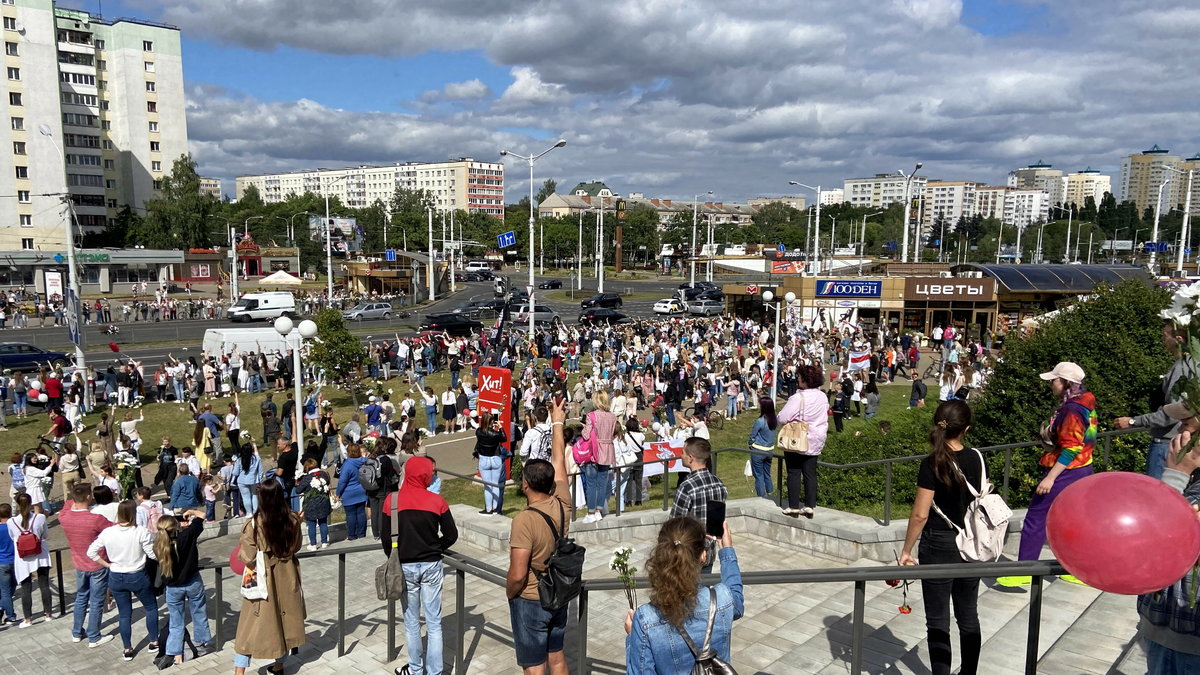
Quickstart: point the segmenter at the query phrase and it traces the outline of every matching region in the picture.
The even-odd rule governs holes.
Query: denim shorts
[[[548,653],[560,652],[564,649],[565,631],[567,620],[567,608],[552,612],[544,609],[538,601],[518,597],[509,600],[510,611],[517,662],[520,667],[525,668],[536,666],[546,662]]]

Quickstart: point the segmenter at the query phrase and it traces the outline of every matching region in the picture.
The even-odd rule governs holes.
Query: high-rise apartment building
[[[903,202],[907,177],[898,174],[877,174],[873,177],[845,179],[843,187],[843,201],[855,206],[878,208],[885,208],[891,204]],[[910,188],[912,198],[917,198],[922,194],[928,179],[922,176],[913,176]]]
[[[1181,205],[1186,191],[1185,181],[1170,169],[1181,169],[1181,156],[1171,154],[1169,150],[1161,148],[1156,144],[1141,153],[1129,155],[1123,159],[1115,197],[1118,202],[1133,201],[1140,208],[1152,206],[1157,198],[1159,186],[1167,179],[1171,179],[1164,195],[1164,209]]]
[[[342,169],[322,169],[275,174],[241,176],[236,178],[236,197],[239,201],[250,186],[255,186],[265,203],[278,203],[286,200],[289,195],[301,195],[308,192],[321,196],[337,197],[347,206],[361,208],[369,206],[379,200],[387,204],[397,189],[425,190],[431,193],[439,210],[461,210],[484,213],[499,218],[504,214],[504,164],[496,162],[481,162],[471,158],[461,158],[432,164],[412,162],[385,166],[364,166]]]
[[[930,180],[925,185],[922,202],[922,222],[930,227],[940,215],[951,226],[956,225],[960,217],[971,218],[975,212],[977,188],[984,187],[984,184],[968,181],[952,181]]]
[[[222,199],[222,189],[221,180],[217,178],[205,177],[199,177],[199,192],[212,197],[218,200]]]
[[[1105,193],[1112,192],[1111,177],[1103,174],[1096,170],[1089,167],[1081,171],[1068,174],[1066,178],[1066,187],[1064,204],[1072,204],[1081,209],[1089,196],[1093,199],[1096,205],[1100,204]]]
[[[975,212],[985,218],[998,218],[1008,227],[1026,228],[1038,224],[1048,222],[1051,203],[1051,196],[1043,190],[1031,189],[1022,189],[1004,186],[979,186],[976,190]]]
[[[0,199],[0,250],[47,248],[60,250],[65,242],[64,222],[68,214],[63,198],[68,196],[82,232],[100,231],[126,205],[138,207],[153,196],[176,158],[188,152],[180,38],[176,27],[129,19],[104,20],[82,11],[58,8],[51,0],[3,0],[0,5],[6,74],[0,133],[9,135],[0,152],[11,159],[0,173],[0,194],[16,195],[16,199]]]
[[[1036,163],[1010,172],[1007,181],[1007,186],[1023,190],[1038,190],[1045,191],[1053,204],[1060,204],[1064,202],[1066,185],[1063,172],[1040,160]]]

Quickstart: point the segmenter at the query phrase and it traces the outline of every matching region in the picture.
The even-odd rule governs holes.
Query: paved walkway
[[[849,668],[851,584],[814,584],[746,587],[746,615],[734,625],[733,663],[740,673],[846,673]],[[373,595],[373,569],[384,560],[380,551],[346,554],[346,656],[337,658],[337,555],[304,560],[301,567],[308,612],[308,642],[289,662],[287,673],[382,673],[407,660],[387,661],[387,610]],[[1110,595],[1056,580],[1045,587],[1039,673],[1144,673],[1144,657],[1133,641],[1137,618],[1132,598]],[[73,672],[157,673],[147,652],[144,624],[135,623],[134,634],[140,652],[132,663],[121,662],[119,640],[94,650],[70,641],[70,615],[50,623],[40,622],[30,629],[0,629],[0,673],[56,672],[68,665]],[[874,582],[867,588],[865,662],[868,673],[929,673],[919,584],[910,591],[911,615],[899,615],[900,591]],[[500,587],[470,575],[465,585],[465,672],[516,673],[506,603]],[[1002,674],[1022,672],[1029,595],[984,587],[979,601],[984,634],[982,672]],[[624,673],[624,633],[620,627],[627,609],[621,592],[592,593],[588,618],[590,673]],[[762,537],[734,533],[743,571],[835,567],[840,563],[811,556]],[[223,622],[226,644],[221,652],[170,669],[178,673],[228,672],[232,661],[232,639],[240,600],[235,579],[226,571],[222,607],[216,608],[212,571],[203,573],[210,597],[209,616]],[[443,594],[446,672],[450,670],[457,644],[454,617],[456,583],[453,573],[448,573]],[[608,577],[609,545],[589,544],[588,578]],[[456,551],[503,568],[506,555],[461,543]],[[233,544],[230,536],[203,542],[202,555],[225,560]],[[573,671],[579,674],[576,620],[572,618],[568,633],[567,655]],[[627,542],[635,547],[640,568],[651,543],[644,527],[642,540]],[[454,511],[461,521],[487,520],[463,506]],[[104,632],[116,633],[116,613],[105,614]],[[404,643],[403,625],[397,622],[397,646]],[[256,673],[269,664],[255,662]],[[330,553],[347,546],[335,543]]]

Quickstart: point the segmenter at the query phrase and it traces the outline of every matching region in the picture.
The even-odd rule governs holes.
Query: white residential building
[[[821,206],[840,205],[845,201],[844,196],[844,189],[840,188],[835,188],[837,189],[822,190],[820,196],[820,202]]]
[[[975,212],[985,218],[999,218],[1006,227],[1026,228],[1030,226],[1048,221],[1051,202],[1051,196],[1043,190],[1028,190],[1011,187],[987,187],[981,186],[976,189]]]
[[[940,215],[953,227],[961,217],[971,218],[974,214],[976,205],[976,189],[984,186],[985,184],[968,181],[951,181],[931,180],[926,183],[922,203],[922,222],[931,227]]]
[[[1096,205],[1100,204],[1105,193],[1111,192],[1112,188],[1110,176],[1102,174],[1098,171],[1089,167],[1081,171],[1069,174],[1066,178],[1066,187],[1064,204],[1072,204],[1081,209],[1089,197],[1093,198]]]
[[[302,195],[307,192],[320,196],[338,197],[348,207],[364,208],[378,201],[388,203],[398,189],[429,191],[435,199],[437,208],[442,211],[459,210],[484,213],[499,218],[504,214],[504,164],[497,162],[483,162],[470,158],[459,158],[443,162],[431,163],[410,162],[384,166],[363,166],[341,169],[320,169],[285,173],[242,176],[236,178],[236,197],[239,201],[251,185],[256,187],[263,201],[267,203],[281,203],[291,195]]]
[[[178,28],[131,19],[104,20],[82,11],[54,7],[52,0],[5,0],[0,3],[6,73],[1,132],[9,135],[0,150],[8,159],[0,173],[0,194],[15,195],[17,199],[0,199],[0,250],[25,249],[61,250],[65,243],[66,195],[72,203],[82,232],[101,231],[126,204],[138,208],[155,194],[175,160],[188,152],[180,37]]]
[[[884,208],[894,203],[903,202],[906,178],[898,174],[877,174],[869,178],[853,178],[844,180],[842,202],[848,202],[853,206]],[[915,199],[920,198],[928,179],[922,176],[913,176],[911,184],[911,197]]]
[[[1010,172],[1007,181],[1007,186],[1025,190],[1042,190],[1048,194],[1053,204],[1062,204],[1065,198],[1066,183],[1062,172],[1039,160],[1037,163]]]

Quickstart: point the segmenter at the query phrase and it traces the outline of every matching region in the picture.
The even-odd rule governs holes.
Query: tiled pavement
[[[734,625],[733,664],[740,673],[846,673],[849,668],[851,584],[746,586],[746,615]],[[386,673],[406,659],[387,662],[387,610],[374,596],[372,570],[384,560],[380,551],[347,554],[346,655],[337,658],[337,556],[303,560],[302,574],[308,610],[308,643],[288,662],[287,673]],[[1132,644],[1137,619],[1132,598],[1103,594],[1088,588],[1056,581],[1045,586],[1039,673],[1139,673],[1145,670],[1141,649]],[[37,673],[58,671],[144,673],[156,672],[146,652],[144,624],[135,624],[134,635],[142,650],[131,664],[120,661],[119,640],[94,650],[70,642],[70,615],[23,630],[8,627],[0,631],[0,673]],[[899,615],[900,591],[872,582],[867,589],[865,670],[869,673],[929,673],[919,584],[909,593],[912,615]],[[499,587],[470,575],[465,586],[465,672],[494,674],[519,672],[513,658],[506,601]],[[982,672],[1000,675],[1022,672],[1029,595],[984,588],[979,601],[984,640]],[[591,673],[623,673],[625,599],[620,592],[594,593],[590,596],[588,653]],[[734,533],[743,571],[836,567],[842,563],[808,555],[758,535]],[[226,642],[222,652],[169,669],[181,674],[228,672],[232,661],[232,636],[239,600],[235,580],[226,572],[221,612]],[[454,617],[455,576],[448,571],[443,596],[447,673],[453,661],[457,642]],[[609,544],[589,544],[589,577],[608,577]],[[503,568],[507,555],[464,542],[455,548],[461,553]],[[507,523],[458,507],[454,514],[468,526],[499,528]],[[233,543],[227,538],[204,542],[203,554],[224,559]],[[573,617],[568,632],[567,654],[573,672],[577,672],[577,624]],[[634,545],[639,559],[649,547],[648,528],[638,528]],[[209,616],[216,618],[212,571],[203,573],[210,597]],[[116,613],[107,613],[104,631],[116,633]],[[397,624],[397,645],[404,643],[402,622]],[[254,672],[263,672],[267,663],[255,662]],[[347,546],[335,543],[330,553]],[[876,565],[865,559],[854,564]]]

